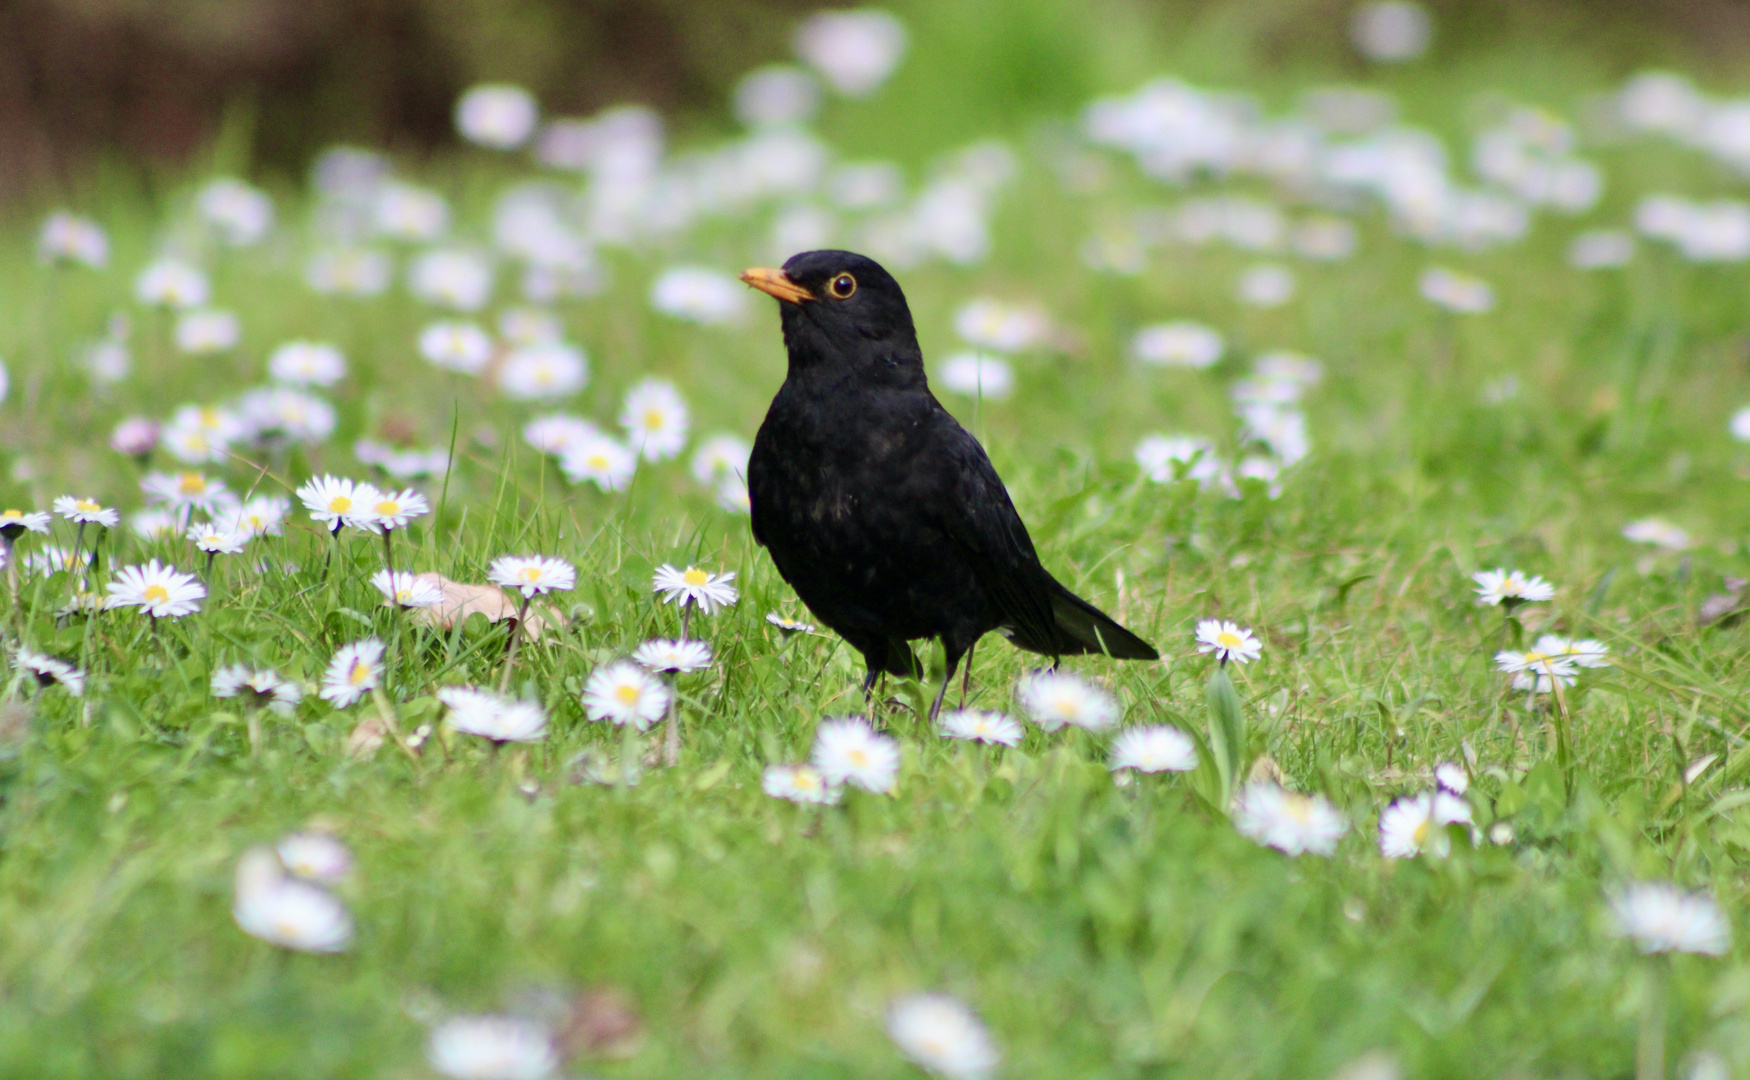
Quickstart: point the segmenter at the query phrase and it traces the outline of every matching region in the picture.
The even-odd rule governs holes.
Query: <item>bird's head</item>
[[[826,363],[873,364],[880,368],[914,370],[921,375],[922,363],[912,319],[903,291],[890,274],[871,258],[843,250],[818,250],[794,255],[778,270],[760,268],[745,270],[740,280],[778,299],[783,329],[792,369]]]

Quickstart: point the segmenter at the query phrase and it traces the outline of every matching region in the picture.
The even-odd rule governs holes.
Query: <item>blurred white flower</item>
[[[1318,795],[1308,796],[1288,791],[1269,781],[1247,783],[1236,799],[1233,818],[1238,832],[1259,843],[1295,856],[1307,853],[1330,855],[1348,828],[1348,821],[1327,799]]]
[[[734,279],[717,271],[696,267],[676,267],[663,272],[653,283],[650,294],[650,302],[655,309],[672,317],[707,325],[722,324],[736,320],[745,309],[746,289]]]
[[[85,684],[85,675],[72,664],[52,656],[19,646],[13,653],[16,666],[26,672],[42,687],[60,685],[73,697],[82,697]]]
[[[609,720],[617,725],[631,724],[640,731],[646,730],[666,715],[671,692],[661,681],[631,661],[618,661],[598,668],[590,677],[583,692],[583,705],[590,720]]]
[[[939,377],[941,384],[950,391],[988,400],[1004,400],[1013,393],[1014,377],[1012,366],[1004,358],[971,352],[954,353],[941,362]]]
[[[878,794],[891,794],[896,784],[900,765],[899,746],[891,737],[877,733],[863,718],[849,717],[822,721],[817,730],[811,760],[827,782],[834,785],[853,785]]]
[[[109,254],[109,240],[103,228],[95,220],[57,209],[45,218],[38,240],[38,258],[45,262],[71,261],[93,268],[101,268],[107,265]]]
[[[240,321],[234,312],[215,309],[187,311],[179,317],[174,330],[175,342],[180,351],[193,355],[205,355],[229,350],[238,344],[241,334]]]
[[[584,440],[602,434],[592,422],[570,414],[555,413],[542,415],[529,421],[522,429],[522,436],[528,444],[543,453],[562,456],[572,449],[582,444]]]
[[[1367,58],[1378,62],[1399,63],[1416,59],[1425,53],[1432,38],[1433,24],[1429,11],[1420,4],[1401,0],[1373,0],[1357,7],[1351,17],[1350,36],[1356,48]]]
[[[1419,280],[1419,290],[1424,298],[1452,312],[1468,314],[1486,313],[1493,308],[1495,301],[1494,291],[1490,285],[1479,278],[1440,267],[1432,267],[1425,271]]]
[[[882,161],[844,163],[831,170],[822,185],[823,193],[841,208],[857,211],[868,211],[892,206],[902,198],[904,193],[904,174],[897,165]]]
[[[1379,823],[1379,842],[1382,854],[1389,858],[1406,858],[1425,853],[1444,858],[1450,851],[1450,841],[1445,826],[1457,823],[1469,824],[1472,820],[1471,807],[1460,798],[1444,791],[1434,791],[1412,796],[1403,796],[1393,802],[1381,813]]]
[[[444,595],[441,587],[429,577],[406,571],[379,570],[372,575],[371,584],[385,597],[385,606],[404,609],[432,607],[444,602]]]
[[[286,680],[270,669],[256,669],[244,664],[237,664],[215,670],[211,678],[210,686],[212,695],[218,698],[241,698],[250,707],[265,707],[281,715],[291,715],[303,696],[303,689],[297,683]]]
[[[1279,264],[1268,263],[1250,267],[1243,272],[1236,287],[1236,296],[1241,302],[1251,306],[1267,308],[1281,306],[1293,298],[1296,290],[1296,282],[1291,270]]]
[[[1633,882],[1613,891],[1609,898],[1609,905],[1619,934],[1632,940],[1642,953],[1682,952],[1716,956],[1724,955],[1730,947],[1731,934],[1729,923],[1712,896],[1704,892],[1688,893],[1671,884],[1662,882]]]
[[[468,687],[448,686],[438,690],[436,695],[449,711],[449,722],[456,730],[500,743],[540,741],[546,734],[548,718],[539,702],[508,698],[492,692]]]
[[[1205,369],[1217,363],[1225,350],[1225,343],[1221,334],[1209,327],[1194,322],[1178,321],[1153,325],[1140,330],[1132,340],[1131,350],[1136,359],[1151,365]]]
[[[633,652],[632,659],[649,670],[658,672],[687,673],[703,670],[710,665],[712,657],[710,646],[706,642],[693,640],[683,640],[653,639],[642,644]]]
[[[676,457],[685,447],[690,424],[686,403],[672,382],[647,377],[628,390],[619,418],[619,424],[626,430],[628,445],[647,461],[656,462]]]
[[[339,839],[325,832],[303,831],[284,836],[274,847],[285,869],[296,877],[325,884],[333,884],[344,880],[350,875],[353,864],[352,853]]]
[[[1046,732],[1055,731],[1067,724],[1093,731],[1105,730],[1117,722],[1119,711],[1118,703],[1107,691],[1069,672],[1037,671],[1023,676],[1017,687],[1017,696],[1025,713]]]
[[[819,12],[807,18],[798,29],[794,44],[797,55],[820,74],[835,90],[848,96],[861,97],[871,94],[887,79],[903,57],[907,42],[905,27],[893,15],[878,9]]]
[[[1629,522],[1622,530],[1623,537],[1633,542],[1647,544],[1673,551],[1682,551],[1692,546],[1692,539],[1685,530],[1661,518],[1645,518]]]
[[[1125,729],[1117,736],[1112,747],[1109,768],[1114,771],[1128,769],[1149,773],[1168,771],[1183,772],[1196,769],[1198,760],[1195,746],[1190,737],[1176,727],[1158,725]]]
[[[741,436],[729,433],[721,433],[702,440],[692,458],[691,473],[694,479],[701,484],[714,484],[729,476],[745,477],[752,446]]]
[[[1011,717],[1001,712],[973,710],[949,710],[940,716],[940,733],[942,737],[981,742],[994,745],[1018,746],[1025,734],[1020,724]]]
[[[175,259],[165,258],[148,265],[136,279],[135,288],[136,297],[143,304],[184,309],[194,308],[206,303],[210,293],[208,279],[202,271],[188,263]]]
[[[1220,478],[1223,467],[1210,440],[1191,436],[1152,434],[1140,440],[1134,452],[1134,458],[1141,469],[1153,482],[1166,483],[1179,479],[1192,479],[1206,485]]]
[[[1599,269],[1619,267],[1628,264],[1633,257],[1634,243],[1632,234],[1619,230],[1595,230],[1576,235],[1568,247],[1567,256],[1570,265],[1579,269]]]
[[[1490,606],[1502,604],[1514,605],[1525,602],[1543,602],[1553,597],[1556,589],[1539,576],[1529,576],[1516,569],[1511,571],[1498,568],[1494,570],[1479,571],[1473,574],[1479,605]]]
[[[428,242],[438,239],[447,231],[450,213],[448,205],[443,196],[434,191],[399,181],[390,181],[378,187],[373,208],[374,225],[379,234],[395,239],[418,242]]]
[[[955,315],[955,330],[962,338],[972,345],[1001,352],[1016,352],[1036,347],[1044,343],[1051,330],[1051,320],[1042,310],[1034,306],[1012,304],[990,298],[977,298],[963,305]]]
[[[491,265],[484,257],[472,252],[453,249],[438,249],[424,252],[415,258],[409,268],[408,287],[415,297],[427,303],[464,312],[478,311],[486,302],[492,292],[493,274]]]
[[[373,297],[385,292],[393,278],[394,266],[392,259],[383,252],[368,248],[338,248],[313,253],[306,265],[305,280],[314,291],[324,294],[360,297]]]
[[[269,375],[278,381],[295,385],[331,386],[346,375],[346,361],[340,350],[332,344],[306,341],[291,341],[279,346],[269,357]]]
[[[257,847],[245,852],[239,862],[235,876],[233,915],[239,927],[249,934],[280,947],[304,952],[331,953],[343,952],[351,945],[354,933],[352,919],[344,904],[320,885],[288,876],[278,854],[270,847]]]
[[[551,342],[517,348],[506,356],[497,373],[498,386],[505,396],[517,400],[552,400],[571,396],[587,386],[589,374],[587,358],[582,349],[565,343]]]
[[[324,674],[319,696],[331,702],[336,709],[347,708],[378,687],[382,678],[384,647],[381,641],[370,638],[350,643],[337,650]]]
[[[217,178],[204,186],[197,197],[197,206],[201,215],[228,245],[239,247],[251,246],[264,238],[272,227],[274,216],[272,200],[265,192],[235,178]]]
[[[924,1069],[947,1080],[984,1080],[995,1072],[1002,1056],[985,1026],[966,1004],[948,995],[935,993],[915,993],[895,999],[888,1008],[886,1025],[889,1036],[906,1057]]]
[[[579,484],[587,481],[608,492],[625,490],[636,470],[637,456],[623,444],[607,434],[592,430],[560,452],[560,468],[572,484]]]
[[[805,804],[832,804],[839,801],[841,790],[827,781],[818,769],[808,763],[771,765],[765,769],[762,776],[762,789],[767,795]]]
[[[734,111],[738,120],[749,127],[803,123],[813,119],[819,110],[821,93],[818,81],[808,71],[789,65],[772,65],[757,69],[742,78],[735,88],[733,96]]]
[[[457,1016],[446,1020],[434,1028],[427,1040],[426,1057],[433,1070],[453,1080],[542,1080],[558,1072],[561,1060],[552,1035],[546,1026],[534,1020],[507,1016]]]
[[[533,134],[539,119],[539,108],[533,96],[523,87],[507,84],[481,84],[468,89],[457,102],[454,118],[458,132],[467,140],[491,149],[510,150],[523,145]]]
[[[427,325],[421,332],[418,344],[420,355],[435,366],[464,374],[478,374],[485,369],[493,354],[493,343],[486,331],[473,322],[443,321]]]

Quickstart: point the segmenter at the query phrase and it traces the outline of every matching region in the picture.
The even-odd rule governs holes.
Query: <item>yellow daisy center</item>
[[[1236,634],[1226,631],[1222,631],[1216,635],[1216,642],[1222,647],[1228,649],[1239,648],[1242,644],[1242,639]]]
[[[651,409],[646,411],[644,417],[646,428],[656,429],[660,428],[664,425],[665,419],[664,415],[660,410]]]
[[[601,454],[595,454],[587,457],[586,462],[591,468],[605,470],[609,467],[609,462],[606,456]]]
[[[690,567],[682,574],[682,579],[688,585],[694,587],[704,586],[708,583],[709,577],[707,573],[697,568]]]
[[[24,516],[22,511],[10,508],[0,514],[0,520],[20,519]]]
[[[144,589],[142,595],[144,600],[154,604],[167,602],[170,598],[168,591],[162,584],[152,584]]]
[[[1310,821],[1312,806],[1311,800],[1303,797],[1291,796],[1284,800],[1283,809],[1285,814],[1301,824]]]
[[[208,486],[205,477],[198,473],[181,473],[179,480],[179,493],[186,495],[194,495],[204,493]]]
[[[623,684],[615,688],[614,693],[616,699],[626,706],[632,706],[637,704],[642,696],[640,688],[631,684]]]
[[[817,778],[809,772],[798,771],[793,774],[793,783],[796,788],[806,790],[812,790],[820,786]]]
[[[371,666],[362,660],[355,660],[348,674],[348,682],[355,686],[361,685],[371,677]]]
[[[344,513],[351,508],[353,501],[349,497],[343,496],[336,496],[330,502],[328,508],[330,512],[337,513]]]
[[[385,517],[392,517],[400,515],[400,505],[397,501],[391,500],[385,500],[378,503],[375,508],[375,512],[380,516]]]
[[[219,423],[219,415],[216,409],[209,407],[202,407],[199,414],[201,426],[211,428],[217,427]]]
[[[532,584],[538,582],[543,575],[543,571],[541,567],[537,566],[526,566],[518,571],[518,578],[523,581]]]
[[[101,505],[93,501],[86,499],[78,499],[75,505],[77,510],[85,512],[91,512],[98,511],[102,509]]]
[[[853,749],[846,756],[854,766],[861,767],[866,767],[869,763],[869,757],[867,752],[861,749]]]
[[[1064,717],[1073,719],[1081,713],[1081,703],[1074,698],[1065,696],[1058,699],[1055,704],[1056,712]]]
[[[1414,843],[1419,847],[1426,843],[1432,826],[1432,820],[1423,820],[1414,830],[1411,837]]]

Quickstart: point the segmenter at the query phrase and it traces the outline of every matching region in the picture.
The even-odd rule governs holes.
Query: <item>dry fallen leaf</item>
[[[380,717],[373,715],[369,715],[360,720],[348,737],[345,746],[346,753],[351,757],[362,758],[371,756],[386,742],[387,731]]]
[[[484,615],[490,623],[504,619],[514,619],[521,605],[520,599],[491,584],[473,584],[454,582],[435,572],[418,574],[416,580],[438,585],[445,599],[438,604],[417,610],[413,617],[425,625],[447,630],[476,613]],[[530,607],[523,633],[528,640],[538,640],[549,627],[563,625],[563,618],[548,606]]]
[[[568,1056],[607,1059],[624,1059],[635,1055],[641,1047],[643,1036],[642,1022],[635,1000],[625,991],[613,986],[600,986],[585,991],[576,999],[560,1034],[560,1041]]]

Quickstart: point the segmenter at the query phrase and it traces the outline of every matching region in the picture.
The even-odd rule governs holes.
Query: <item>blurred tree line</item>
[[[268,169],[298,171],[315,149],[341,139],[415,153],[452,141],[451,108],[460,90],[477,81],[500,78],[529,86],[551,114],[580,115],[623,101],[648,102],[672,116],[725,123],[727,90],[740,75],[758,65],[788,58],[791,33],[801,14],[845,0],[0,0],[0,201],[67,188],[104,157],[175,162],[211,142],[228,117],[247,122],[254,162]],[[918,90],[992,97],[994,107],[1068,106],[1139,75],[1112,61],[1114,50],[1081,47],[1096,36],[1132,37],[1125,51],[1172,56],[1193,26],[1246,37],[1246,53],[1259,67],[1316,65],[1334,78],[1362,73],[1342,34],[1354,0],[861,0],[893,9],[913,27],[915,43],[937,70]],[[1742,0],[1424,0],[1437,18],[1436,56],[1531,36],[1554,50],[1581,44],[1623,72],[1650,63],[1678,63],[1699,75],[1739,70],[1750,40],[1750,4]],[[929,117],[927,100],[909,118]]]

